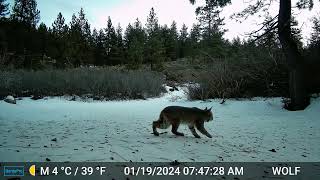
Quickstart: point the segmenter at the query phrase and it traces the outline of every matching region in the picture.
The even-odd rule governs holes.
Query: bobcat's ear
[[[212,110],[212,106],[210,109],[207,110],[210,111]]]
[[[206,111],[208,110],[207,107],[203,110]]]

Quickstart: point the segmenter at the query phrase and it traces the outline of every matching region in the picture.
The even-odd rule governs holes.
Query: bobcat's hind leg
[[[201,138],[200,137],[197,133],[195,129],[194,124],[189,124],[188,126],[193,135],[197,138]]]
[[[184,136],[184,134],[180,132],[177,131],[180,124],[181,123],[173,123],[172,126],[172,133],[178,136]]]
[[[208,133],[204,127],[204,123],[197,122],[196,124],[196,128],[203,134],[210,138],[212,138],[212,136]]]

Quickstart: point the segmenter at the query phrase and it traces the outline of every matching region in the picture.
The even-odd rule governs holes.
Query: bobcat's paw
[[[157,132],[152,133],[156,136],[159,136],[159,133]]]
[[[175,132],[176,133],[172,133],[175,134],[177,136],[184,136],[184,134],[183,133]]]

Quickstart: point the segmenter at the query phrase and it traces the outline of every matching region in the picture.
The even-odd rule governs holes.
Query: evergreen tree
[[[39,21],[40,19],[40,12],[37,8],[37,4],[36,0],[15,0],[14,5],[12,11],[12,18],[16,20],[28,24],[26,25],[30,25],[33,27],[35,27]]]
[[[165,25],[161,27],[161,37],[163,40],[166,60],[176,60],[178,56],[178,36],[176,24],[177,23],[173,22],[170,28],[166,25]]]
[[[184,24],[183,23],[181,30],[180,29],[179,44],[179,48],[180,46],[179,53],[179,57],[182,58],[186,57],[187,46],[188,32],[188,27]]]
[[[201,35],[200,26],[199,24],[193,24],[190,34],[188,46],[187,51],[189,52],[188,56],[189,54],[192,57],[196,57],[194,56],[198,55],[199,47],[199,43],[201,39]]]
[[[167,47],[167,56],[172,60],[176,60],[178,57],[179,50],[178,43],[178,36],[177,25],[175,21],[173,21],[170,28],[169,33],[170,36],[169,37],[168,44],[164,47]]]
[[[61,36],[66,33],[68,27],[67,26],[65,23],[65,19],[61,13],[60,11],[57,17],[57,18],[52,25],[53,30],[52,28],[54,34],[60,36]]]
[[[150,63],[152,71],[153,70],[157,70],[161,67],[161,63],[164,61],[165,57],[164,43],[161,34],[160,28],[158,23],[158,19],[154,10],[152,7],[149,15],[147,19],[146,30],[148,36],[145,48],[145,59],[147,63]]]
[[[136,21],[133,26],[129,24],[126,29],[124,39],[124,45],[126,53],[126,58],[129,62],[128,63],[132,68],[136,68],[140,66],[143,63],[144,59],[144,44],[146,40],[146,34],[139,19],[136,19]]]
[[[291,19],[291,32],[293,40],[295,41],[299,49],[302,50],[303,48],[302,36],[302,32],[299,26],[298,22],[294,16],[292,16]]]
[[[67,39],[69,38],[68,35],[68,27],[65,23],[65,19],[61,13],[60,11],[55,21],[53,22],[52,27],[52,34],[50,42],[50,47],[48,51],[50,57],[54,58],[55,59],[57,63],[56,62],[57,67],[64,67],[65,65],[65,61],[68,57],[67,52],[68,52],[67,47],[68,44]]]
[[[172,40],[170,32],[170,30],[166,24],[164,25],[160,28],[161,33],[161,37],[163,40],[164,50],[165,60],[171,60],[171,57],[170,56],[172,47],[171,46]]]
[[[116,29],[116,46],[114,52],[115,50],[115,63],[118,64],[123,64],[124,58],[124,47],[123,40],[122,29],[120,25],[119,23]]]
[[[219,5],[218,1],[206,0],[206,4],[197,8],[196,11],[197,18],[200,24],[202,32],[202,48],[204,53],[207,54],[211,54],[217,56],[215,57],[220,57],[224,55],[224,42],[222,37],[226,30],[222,29],[224,18],[220,18],[221,9],[220,11],[219,8],[218,4]]]
[[[42,57],[41,59],[44,60],[44,57],[47,53],[48,33],[48,29],[44,23],[41,23],[38,28],[39,40],[39,44],[38,42],[40,53]]]
[[[0,0],[0,18],[5,16],[9,14],[8,10],[9,4],[4,2],[6,2],[6,0]]]
[[[149,15],[147,19],[146,29],[148,37],[149,36],[151,36],[159,31],[159,28],[158,19],[155,12],[153,6],[150,11]]]
[[[258,39],[256,40],[258,43],[258,44],[263,46],[269,49],[270,51],[271,49],[274,51],[280,47],[282,47],[281,46],[277,32],[277,30],[273,28],[272,30],[272,26],[273,25],[266,23],[272,20],[272,18],[271,16],[267,16],[264,21],[263,23],[266,24],[263,30],[263,36],[258,36]],[[304,48],[303,47],[301,30],[298,26],[298,22],[293,16],[291,19],[291,34],[293,39],[297,44],[300,49]]]
[[[313,45],[320,44],[320,18],[318,18],[314,17],[312,21],[313,23],[312,29],[313,31],[311,33],[311,37],[310,41],[311,40],[310,44]]]
[[[100,30],[98,33],[96,29],[93,30],[94,48],[94,64],[97,65],[101,66],[104,65],[105,61],[105,56],[104,41],[105,35],[103,30]]]
[[[115,30],[111,20],[110,16],[108,17],[107,28],[105,28],[105,41],[104,39],[105,44],[105,46],[104,44],[107,59],[106,64],[111,65],[113,65],[117,63],[116,50],[117,38]]]
[[[219,10],[217,5],[217,1],[207,0],[205,6],[201,6],[196,9],[196,12],[197,18],[200,24],[202,29],[203,39],[208,39],[210,42],[210,39],[214,36],[218,35],[222,36],[225,31],[226,30],[222,29],[224,18],[220,18],[220,16],[221,10]]]
[[[313,23],[311,35],[311,40],[309,46],[308,44],[307,52],[308,60],[313,63],[316,64],[320,64],[320,28],[320,18],[318,18],[314,17],[312,21],[313,21]]]
[[[73,62],[68,62],[76,66],[79,66],[83,64],[92,64],[93,62],[93,56],[92,51],[93,51],[90,46],[91,35],[90,26],[87,19],[85,14],[83,8],[81,8],[78,14],[78,18],[75,14],[73,14],[72,19],[70,23],[70,29],[68,35],[68,55],[69,59]]]
[[[81,65],[82,61],[82,57],[81,53],[83,53],[82,49],[81,48],[81,43],[83,43],[83,40],[81,32],[81,27],[79,23],[79,21],[76,15],[74,13],[72,16],[72,19],[70,23],[70,29],[68,33],[68,45],[67,50],[68,50],[67,54],[68,60],[67,64],[76,66],[76,67]]]

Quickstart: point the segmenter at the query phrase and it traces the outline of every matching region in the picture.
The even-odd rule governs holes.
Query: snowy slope
[[[182,90],[180,91],[165,93],[162,97],[145,100],[95,102],[68,101],[64,98],[56,97],[35,101],[28,98],[18,101],[16,105],[0,101],[0,161],[45,161],[47,157],[52,161],[166,161],[252,161],[256,162],[265,161],[320,161],[320,98],[312,99],[312,103],[305,111],[297,112],[288,112],[282,108],[281,98],[246,100],[227,100],[225,104],[221,105],[219,100],[214,100],[210,102],[196,101],[188,101]],[[213,106],[215,120],[205,125],[208,130],[214,137],[210,139],[202,135],[201,139],[194,138],[186,126],[180,126],[179,130],[185,133],[185,137],[175,137],[169,129],[161,132],[168,132],[156,137],[152,134],[151,122],[158,118],[160,111],[167,105],[195,106],[202,108]],[[268,151],[274,148],[276,152]],[[55,137],[58,141],[52,141]]]

